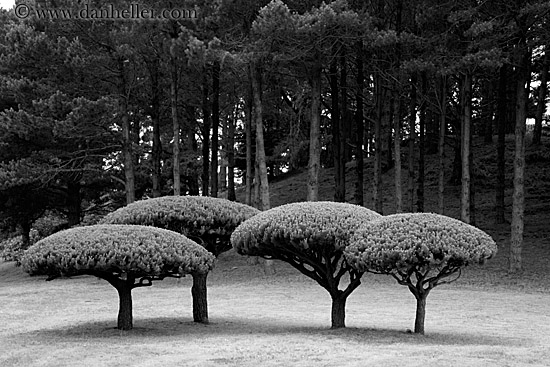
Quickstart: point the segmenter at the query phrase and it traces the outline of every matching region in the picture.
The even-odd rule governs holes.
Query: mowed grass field
[[[362,285],[350,297],[347,304],[346,329],[330,330],[330,297],[324,289],[285,264],[276,262],[276,274],[267,276],[260,265],[249,265],[245,258],[230,253],[222,255],[209,279],[209,325],[192,323],[191,278],[165,280],[148,287],[134,290],[134,330],[123,332],[115,329],[118,301],[116,291],[105,281],[91,277],[46,281],[42,278],[29,277],[12,263],[0,263],[0,366],[299,366],[550,366],[550,294],[547,288],[522,276],[506,279],[489,267],[466,269],[465,274],[458,282],[436,288],[428,297],[426,335],[422,336],[409,333],[414,321],[415,300],[406,288],[383,276],[365,274]]]

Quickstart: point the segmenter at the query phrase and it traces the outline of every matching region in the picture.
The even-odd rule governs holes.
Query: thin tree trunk
[[[225,118],[220,120],[222,124],[222,133],[219,148],[220,163],[219,168],[219,185],[218,190],[222,192],[226,191],[228,182],[227,183],[228,163],[228,130],[230,122],[231,117],[227,116]]]
[[[364,156],[363,152],[364,134],[363,96],[364,82],[363,53],[363,44],[361,40],[356,43],[356,57],[357,73],[356,82],[357,86],[356,99],[356,107],[357,109],[355,117],[357,133],[356,138],[356,168],[357,180],[355,186],[355,191],[354,195],[355,203],[362,206],[364,205]]]
[[[548,86],[548,77],[550,62],[550,58],[549,54],[550,48],[550,44],[545,47],[545,54],[542,67],[540,74],[540,84],[537,102],[537,108],[535,116],[535,121],[532,144],[535,145],[540,145],[542,136],[542,125],[543,117],[545,113],[546,109],[546,98]]]
[[[193,273],[192,276],[193,280],[193,284],[191,290],[193,302],[193,318],[194,322],[208,324],[209,322],[208,316],[207,293],[207,277],[208,273]]]
[[[463,113],[462,122],[461,147],[462,171],[461,180],[462,184],[461,189],[461,220],[466,223],[471,223],[470,210],[470,191],[471,187],[470,166],[470,150],[471,124],[472,82],[471,75],[468,71],[465,75],[463,83],[463,98],[462,96],[463,105],[462,109]]]
[[[507,107],[507,65],[505,64],[500,67],[498,87],[498,98],[496,115],[497,115],[498,134],[497,147],[497,166],[496,185],[495,190],[496,194],[495,209],[495,223],[500,224],[505,223],[505,178],[505,139]]]
[[[394,101],[395,105],[393,119],[394,117],[394,141],[395,163],[394,177],[395,181],[395,193],[396,213],[400,213],[403,212],[402,185],[401,148],[401,98],[399,88],[395,85],[394,96]]]
[[[260,210],[268,210],[270,206],[269,188],[267,174],[267,170],[265,153],[263,127],[263,119],[262,92],[261,77],[262,79],[261,71],[257,65],[252,65],[251,69],[252,73],[252,82],[254,105],[256,125],[256,145],[259,176],[259,182]]]
[[[254,170],[253,191],[253,206],[258,209],[261,210],[262,204],[261,205],[260,188],[260,174],[258,154],[258,150],[256,149],[255,155],[254,166]]]
[[[419,150],[417,187],[417,212],[424,212],[424,201],[425,167],[425,137],[426,133],[427,107],[427,102],[424,97],[420,107],[419,130]],[[422,95],[426,96],[427,92],[427,76],[424,71],[421,75],[421,83]]]
[[[409,141],[408,174],[408,182],[409,204],[409,211],[414,213],[414,204],[415,172],[414,170],[415,154],[416,126],[416,102],[417,97],[416,84],[417,78],[415,74],[411,78],[411,85],[409,113]]]
[[[310,131],[309,154],[308,172],[307,193],[307,201],[319,201],[319,182],[320,160],[321,147],[320,136],[320,118],[321,111],[320,107],[321,103],[321,65],[317,62],[312,66],[311,73],[311,105],[311,122]]]
[[[26,217],[25,218],[21,218],[18,223],[19,227],[19,231],[22,237],[21,251],[22,250],[26,250],[31,244],[30,237],[30,233],[32,225],[32,221],[30,218]]]
[[[344,166],[342,164],[344,160],[343,157],[343,148],[341,138],[341,120],[339,104],[340,104],[338,78],[337,56],[335,51],[332,56],[333,60],[331,61],[329,73],[331,96],[331,113],[332,135],[333,160],[334,164],[334,177],[335,181],[334,192],[334,201],[339,202],[345,202],[345,188],[343,178],[345,174]]]
[[[394,135],[395,172],[395,193],[396,213],[400,213],[403,212],[403,199],[402,176],[401,145],[402,136],[401,135],[401,110],[402,102],[400,90],[401,86],[405,84],[403,82],[404,78],[402,73],[398,72],[398,76],[399,84],[394,85]],[[396,6],[396,31],[399,37],[402,31],[402,22],[403,0],[398,0]],[[396,46],[396,67],[398,70],[401,65],[401,46],[398,42]]]
[[[218,196],[218,147],[218,135],[220,110],[219,109],[220,83],[220,63],[216,60],[213,64],[213,89],[212,112],[212,136],[211,159],[211,175],[210,173],[211,181],[211,191],[210,193],[213,198]]]
[[[346,195],[346,163],[351,160],[351,154],[348,143],[351,130],[351,124],[348,103],[348,85],[347,80],[348,76],[347,63],[347,55],[344,47],[339,58],[340,64],[340,104],[341,102],[340,111],[341,116],[340,121],[340,143],[341,161],[340,168],[342,192],[343,201],[345,201]]]
[[[185,107],[186,124],[184,123],[187,146],[190,150],[193,158],[196,159],[198,158],[198,145],[195,131],[197,126],[195,106],[188,104]],[[195,171],[196,169],[193,163],[187,162],[188,171],[187,178],[186,177],[189,192],[189,196],[190,195],[196,196],[200,194],[199,183],[199,178]]]
[[[236,201],[235,182],[235,153],[234,149],[235,141],[235,126],[237,117],[235,112],[231,117],[228,122],[228,139],[227,146],[228,172],[228,194],[227,198],[231,201]]]
[[[203,114],[202,135],[202,172],[201,176],[202,180],[202,196],[209,196],[210,176],[210,164],[209,160],[210,148],[210,133],[211,123],[210,125],[211,118],[209,104],[209,93],[207,72],[205,67],[203,71],[202,92],[202,110]]]
[[[525,190],[524,182],[525,160],[525,138],[527,109],[528,93],[530,81],[529,65],[530,53],[527,48],[525,39],[523,39],[519,46],[522,53],[520,66],[518,68],[516,110],[515,143],[514,174],[514,184],[512,213],[511,234],[509,264],[509,271],[513,273],[522,270],[522,255],[524,224]]]
[[[260,67],[254,63],[251,67],[252,87],[254,106],[254,115],[256,122],[256,162],[256,176],[257,180],[256,184],[258,188],[258,209],[264,211],[270,209],[270,199],[266,160],[264,142],[264,136],[262,96],[262,73]],[[265,260],[264,265],[264,272],[269,275],[274,273],[273,260]]]
[[[246,126],[246,170],[245,203],[248,205],[252,205],[252,196],[253,172],[252,167],[253,163],[252,156],[252,139],[253,109],[253,103],[252,84],[251,77],[249,71],[249,88],[247,101]]]
[[[68,211],[67,216],[69,228],[80,223],[81,219],[81,187],[80,182],[68,182],[67,187],[67,207]]]
[[[158,58],[155,58],[149,68],[149,72],[151,80],[151,117],[153,130],[152,145],[152,153],[151,157],[152,161],[152,197],[161,197],[161,165],[162,147],[160,135],[160,96],[159,73],[159,62]]]
[[[120,113],[122,131],[124,164],[125,182],[126,200],[126,204],[129,204],[135,201],[135,180],[134,161],[131,134],[131,129],[128,112],[127,82],[124,67],[124,61],[121,57],[118,61],[119,65],[119,83],[118,87],[119,91],[119,115]]]
[[[482,120],[484,128],[483,132],[484,138],[484,143],[488,144],[492,143],[493,129],[494,100],[493,84],[493,80],[487,80],[483,82],[484,86],[482,100],[484,105],[482,111]]]
[[[131,134],[133,147],[139,147],[140,145],[140,121],[138,120],[134,120],[131,124]],[[140,157],[139,153],[135,150],[133,152],[133,161],[134,167],[139,167],[140,163]]]
[[[384,102],[382,80],[381,76],[377,76],[375,80],[376,86],[376,96],[377,114],[374,127],[375,140],[374,145],[375,154],[374,159],[374,173],[373,192],[374,208],[378,213],[382,214],[383,210],[383,203],[381,190],[382,180],[382,175],[381,171],[382,165],[382,133],[381,129],[382,121],[382,117],[384,106]]]
[[[180,126],[177,109],[178,99],[178,91],[177,89],[178,85],[177,62],[175,54],[171,54],[171,77],[170,90],[171,112],[173,132],[173,192],[174,196],[178,196],[181,194],[180,167]]]
[[[445,168],[445,137],[447,125],[446,120],[446,106],[447,88],[446,83],[447,81],[446,76],[443,76],[441,80],[441,107],[440,126],[439,130],[438,153],[439,162],[438,183],[438,210],[439,214],[444,214],[444,208],[445,176],[444,172]]]

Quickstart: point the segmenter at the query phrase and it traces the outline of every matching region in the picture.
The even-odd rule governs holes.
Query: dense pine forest
[[[535,0],[439,1],[428,0],[316,1],[189,0],[175,3],[166,1],[132,2],[153,9],[178,9],[170,19],[63,19],[36,9],[82,10],[82,2],[44,0],[24,17],[14,9],[0,11],[0,238],[3,248],[25,248],[38,239],[64,228],[95,223],[106,213],[137,200],[170,195],[203,195],[241,201],[262,210],[292,201],[328,200],[363,205],[381,214],[430,211],[452,216],[474,225],[491,223],[501,229],[496,239],[508,260],[504,267],[513,274],[525,268],[521,252],[530,240],[550,217],[550,139],[548,77],[550,62],[550,1]],[[129,8],[130,2],[115,0],[110,3],[118,9]],[[532,223],[541,223],[527,238],[524,230]],[[88,5],[100,9],[103,3],[91,0]]]

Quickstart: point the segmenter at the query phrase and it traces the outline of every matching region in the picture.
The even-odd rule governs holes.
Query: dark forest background
[[[36,239],[63,228],[92,223],[111,210],[136,200],[167,195],[204,195],[239,200],[262,209],[297,200],[323,200],[346,201],[369,207],[381,213],[434,211],[454,216],[474,225],[481,221],[506,227],[509,244],[507,269],[512,273],[521,270],[527,215],[550,219],[550,144],[547,108],[550,35],[550,1],[441,1],[423,0],[327,1],[284,1],[221,0],[215,1],[143,1],[143,7],[188,9],[191,18],[168,20],[86,20],[17,18],[13,10],[0,10],[0,240],[25,248]],[[79,9],[83,5],[73,1],[38,1],[42,9]],[[114,6],[127,9],[129,2],[113,1]],[[100,2],[91,1],[90,6],[102,7]]]

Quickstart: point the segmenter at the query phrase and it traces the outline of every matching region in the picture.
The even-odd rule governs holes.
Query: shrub
[[[92,275],[106,280],[118,290],[120,305],[118,319],[118,328],[125,330],[132,329],[132,307],[131,290],[137,287],[150,286],[154,280],[161,280],[167,277],[180,277],[188,273],[206,273],[213,268],[214,256],[193,241],[180,234],[166,230],[143,226],[111,225],[96,225],[85,227],[78,227],[58,232],[39,241],[26,250],[21,261],[24,270],[31,275],[49,275],[49,280],[62,276]]]
[[[182,234],[196,241],[216,256],[230,249],[230,236],[234,229],[243,221],[260,212],[256,209],[246,205],[219,198],[196,196],[168,196],[134,202],[107,215],[101,222],[107,224],[128,224],[152,226],[171,230]],[[193,313],[195,322],[208,323],[206,274],[195,273],[193,277]]]
[[[390,275],[397,280],[399,284],[406,285],[416,298],[417,306],[415,325],[415,333],[424,333],[424,326],[426,299],[431,290],[438,285],[451,282],[442,280],[458,272],[457,280],[462,268],[470,264],[482,264],[496,253],[497,249],[495,242],[490,236],[481,230],[458,220],[437,214],[425,213],[392,214],[365,225],[352,236],[351,243],[344,251],[346,259],[350,266],[361,272],[370,272]]]
[[[263,212],[247,220],[236,229],[231,238],[231,242],[239,254],[246,255],[259,256],[269,259],[277,259],[287,262],[305,275],[313,279],[330,293],[332,300],[332,328],[345,327],[345,303],[347,298],[360,284],[361,272],[349,267],[343,258],[343,250],[347,246],[350,237],[358,227],[381,216],[376,213],[363,207],[351,204],[331,202],[302,202],[280,206]],[[348,273],[350,282],[344,290],[339,289],[340,279]]]

